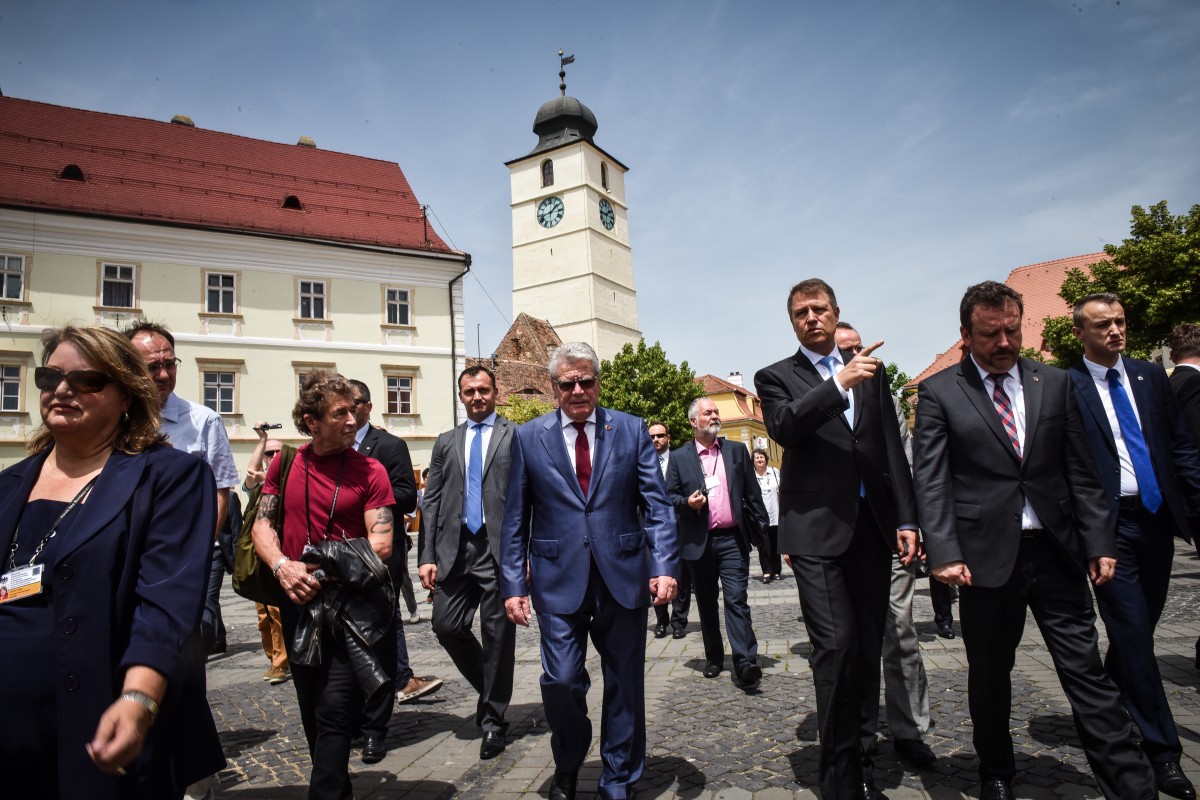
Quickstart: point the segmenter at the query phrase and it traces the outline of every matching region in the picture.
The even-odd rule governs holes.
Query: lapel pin
[[[612,430],[611,425],[606,424],[604,427],[605,427],[605,430]]]
[[[1038,376],[1034,375],[1036,376],[1033,376],[1033,380],[1034,382],[1038,382],[1040,380]]]
[[[1143,376],[1140,375],[1136,378],[1140,381],[1144,380],[1143,379]]]

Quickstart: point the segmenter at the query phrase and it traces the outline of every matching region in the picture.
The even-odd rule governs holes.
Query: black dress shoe
[[[861,789],[860,800],[888,800],[886,795],[876,789],[871,781],[864,779]]]
[[[506,746],[503,734],[498,731],[489,731],[484,732],[480,747],[480,760],[486,760],[494,758],[504,752]]]
[[[654,637],[657,639],[665,638],[667,635],[667,630],[665,625],[659,624],[654,627]]]
[[[361,759],[364,763],[371,764],[377,763],[385,757],[387,752],[387,748],[383,741],[382,737],[367,736],[361,754]]]
[[[738,672],[734,681],[738,686],[744,690],[751,690],[757,688],[761,682],[762,674],[761,668],[755,663],[750,663],[743,668]]]
[[[954,639],[955,635],[952,624],[941,626],[938,627],[938,634],[941,638],[948,639]]]
[[[672,636],[673,639],[682,639],[686,637],[686,633],[684,629],[677,629],[673,631]]]
[[[713,662],[707,662],[703,672],[703,676],[710,679],[718,676],[722,670],[721,665]]]
[[[578,771],[569,772],[556,770],[551,783],[549,791],[549,796],[550,800],[574,800],[576,793],[576,787],[578,776]]]
[[[1171,797],[1187,800],[1194,800],[1196,793],[1193,785],[1182,771],[1178,762],[1160,762],[1152,764],[1155,773],[1157,787],[1159,791]]]
[[[906,761],[919,768],[927,768],[933,766],[936,762],[936,756],[926,743],[919,739],[895,738],[894,743],[894,750]]]
[[[982,783],[980,796],[981,800],[1015,800],[1009,781],[999,778],[989,778]]]

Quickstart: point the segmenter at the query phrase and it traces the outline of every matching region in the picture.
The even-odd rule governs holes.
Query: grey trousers
[[[907,567],[901,566],[898,558],[893,557],[888,612],[884,630],[882,663],[887,724],[894,738],[909,739],[921,739],[930,728],[930,717],[927,680],[912,614],[912,608],[915,580],[915,562]]]

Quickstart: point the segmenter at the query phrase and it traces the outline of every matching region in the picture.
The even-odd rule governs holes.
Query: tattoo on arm
[[[376,519],[372,525],[370,533],[375,534],[391,534],[393,530],[394,515],[390,507],[382,507],[376,510]]]
[[[260,498],[256,516],[256,520],[261,520],[265,519],[269,521],[273,524],[276,522],[279,503],[279,497],[276,495],[268,495],[264,494]]]

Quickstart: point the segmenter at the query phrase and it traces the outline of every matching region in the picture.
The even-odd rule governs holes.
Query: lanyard
[[[48,534],[39,543],[30,559],[28,566],[33,566],[37,557],[41,554],[44,548],[56,534],[59,526],[66,517],[78,504],[82,502],[91,491],[99,476],[97,475],[90,480],[75,496],[66,508],[54,522]],[[8,556],[8,570],[16,570],[16,557],[19,541],[19,525],[17,532],[15,532]]]
[[[335,483],[332,502],[323,538],[328,539],[332,530],[335,509],[345,468],[347,450],[343,450],[338,473]],[[309,544],[313,542],[311,519],[311,505],[309,493],[309,466],[311,445],[304,450],[305,460],[305,510],[307,538]]]

